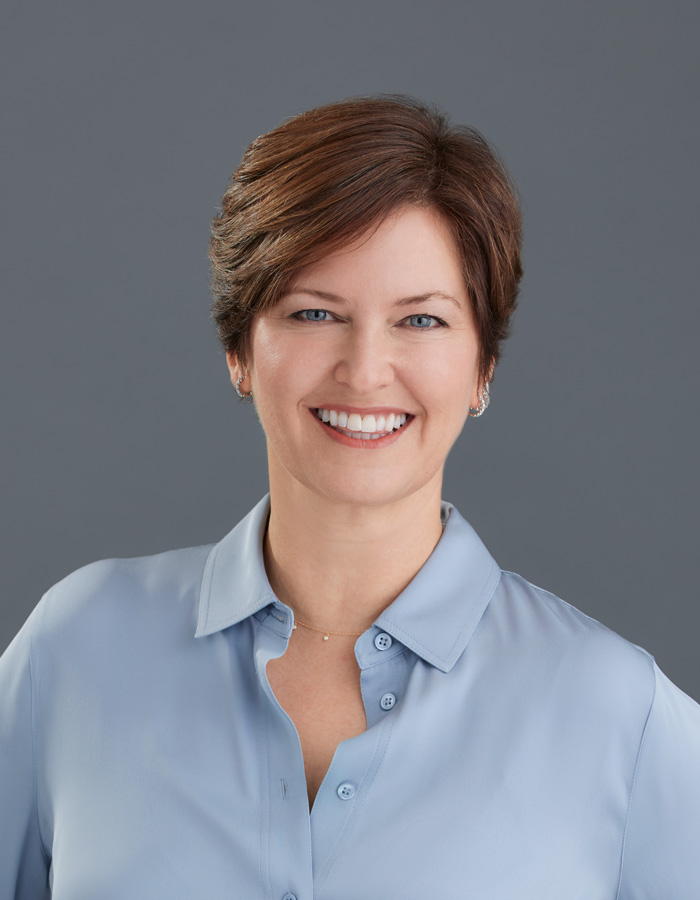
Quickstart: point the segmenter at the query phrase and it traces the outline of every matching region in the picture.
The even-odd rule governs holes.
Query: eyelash
[[[307,312],[321,312],[332,315],[329,311],[320,309],[304,309],[292,314],[291,318],[295,319],[302,322],[307,322],[311,324],[322,324],[329,320],[307,319],[302,315]],[[438,323],[438,327],[448,327],[446,322],[438,317],[426,314],[414,314],[405,318],[407,319],[418,318],[422,318],[431,319]],[[434,325],[425,327],[419,326],[415,326],[415,330],[422,330],[427,331],[436,329]]]

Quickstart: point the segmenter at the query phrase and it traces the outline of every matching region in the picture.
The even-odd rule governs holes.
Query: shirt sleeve
[[[32,636],[40,611],[37,607],[0,659],[0,900],[40,900],[50,897],[48,882],[48,866],[39,831],[35,776],[34,720],[31,648]]]
[[[618,900],[658,900],[665,898],[676,900],[696,900],[700,890],[700,706],[678,688],[655,666],[655,693],[641,742],[631,796]]]

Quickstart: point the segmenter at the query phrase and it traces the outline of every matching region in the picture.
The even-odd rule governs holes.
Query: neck
[[[353,503],[339,503],[314,493],[298,482],[273,478],[271,473],[270,485],[271,513],[263,547],[266,572],[275,595],[290,606],[299,620],[325,629],[362,633],[411,581],[433,551],[442,533],[440,515],[441,481],[409,496],[382,506],[366,506]]]

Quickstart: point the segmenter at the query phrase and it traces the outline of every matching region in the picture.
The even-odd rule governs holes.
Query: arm
[[[41,611],[37,608],[0,659],[0,835],[0,900],[42,900],[51,896],[48,884],[48,861],[40,838],[36,791],[34,732],[34,690],[31,651],[32,635]]]
[[[680,900],[696,900],[700,891],[700,707],[677,687],[655,665],[656,689],[640,746],[630,803],[618,896],[619,900],[657,900],[663,896]]]

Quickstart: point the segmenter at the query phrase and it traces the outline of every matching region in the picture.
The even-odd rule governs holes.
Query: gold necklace
[[[293,626],[293,630],[296,630],[298,624],[306,628],[320,633],[324,635],[323,640],[328,642],[330,635],[339,636],[350,636],[359,637],[365,632],[357,633],[339,632],[326,629],[321,629],[317,627],[300,621],[295,617]]]

